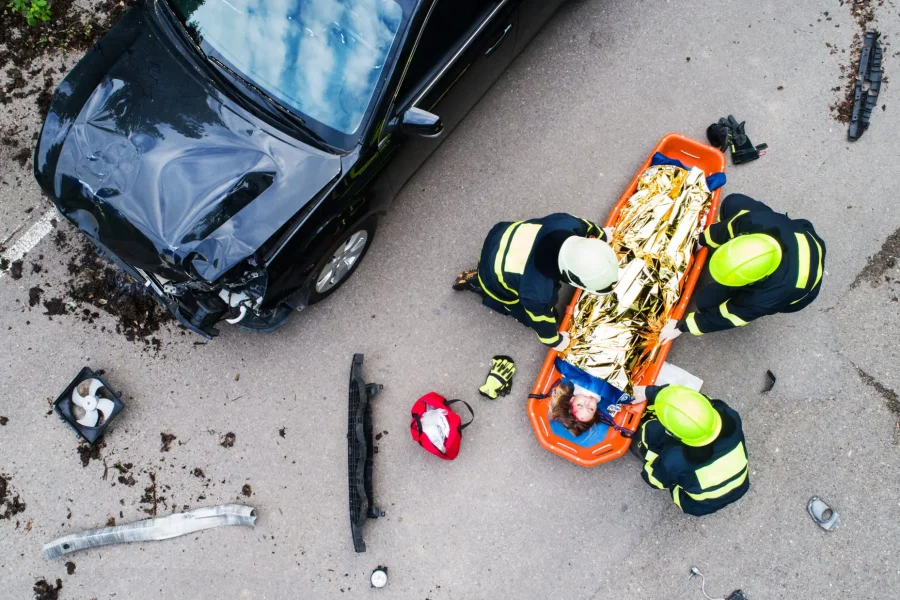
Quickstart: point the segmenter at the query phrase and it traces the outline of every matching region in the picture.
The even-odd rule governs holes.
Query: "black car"
[[[563,0],[144,0],[129,10],[68,75],[56,91],[35,152],[35,177],[60,210],[108,257],[153,292],[184,326],[208,338],[217,334],[214,324],[223,319],[254,330],[269,331],[281,325],[292,312],[330,296],[355,270],[373,240],[378,220],[398,191],[501,74]]]

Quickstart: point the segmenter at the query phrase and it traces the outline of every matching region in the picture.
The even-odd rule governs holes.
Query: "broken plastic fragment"
[[[167,516],[143,520],[128,524],[91,530],[73,534],[54,540],[44,546],[43,555],[48,560],[81,550],[122,543],[163,540],[221,526],[232,525],[254,526],[257,518],[255,509],[249,506],[233,504],[200,508]]]

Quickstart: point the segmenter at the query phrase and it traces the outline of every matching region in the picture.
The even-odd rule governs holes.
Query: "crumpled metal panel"
[[[143,520],[128,524],[91,530],[68,535],[50,542],[43,547],[44,557],[48,560],[81,550],[123,543],[162,540],[193,533],[216,527],[232,525],[254,526],[257,518],[255,509],[247,505],[229,504],[200,508],[167,516]]]
[[[176,269],[189,257],[199,276],[211,282],[258,249],[266,240],[341,173],[340,157],[307,146],[268,125],[222,94],[199,68],[189,62],[176,42],[150,18],[152,6],[120,22],[127,35],[112,30],[107,36],[122,43],[120,56],[111,62],[107,52],[90,52],[60,86],[40,142],[58,146],[59,155],[38,147],[38,176],[46,190],[49,178],[58,208],[82,229],[125,260],[151,270],[156,263]],[[235,207],[228,199],[248,174],[266,174],[271,184],[251,202]],[[85,95],[83,80],[95,88]],[[208,232],[210,222],[218,226]]]

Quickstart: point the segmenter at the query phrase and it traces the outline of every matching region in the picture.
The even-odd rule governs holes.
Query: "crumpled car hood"
[[[99,83],[80,108],[73,90],[79,85],[72,77],[93,75],[90,64],[80,65],[59,88],[41,138],[55,137],[61,146],[53,175],[53,193],[59,209],[85,232],[125,260],[151,270],[157,264],[177,269],[188,257],[198,275],[211,282],[256,250],[340,173],[340,158],[300,143],[268,125],[219,92],[206,76],[175,50],[175,44],[142,18],[128,25],[137,30],[127,47],[99,78]],[[82,61],[100,60],[93,51]],[[48,133],[48,126],[68,130]]]

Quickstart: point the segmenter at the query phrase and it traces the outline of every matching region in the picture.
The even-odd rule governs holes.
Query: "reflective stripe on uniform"
[[[708,227],[703,234],[706,245],[712,248],[717,248],[721,245],[715,243],[712,239],[710,234],[710,230]]]
[[[685,322],[690,332],[691,333],[696,336],[700,336],[704,334],[701,332],[696,324],[695,317],[695,313],[693,312],[686,317]]]
[[[659,489],[664,489],[665,487],[653,474],[652,462],[659,456],[648,449],[648,450],[645,456],[645,465],[644,470],[647,474],[648,480],[653,486]]]
[[[478,278],[479,284],[484,292],[493,299],[501,303],[507,305],[511,305],[516,304],[520,301],[517,299],[509,301],[500,299],[492,293],[484,283],[479,273]]]
[[[805,289],[808,282],[810,269],[810,247],[805,234],[801,233],[795,233],[798,246],[798,275],[796,287],[801,289]]]
[[[525,311],[531,320],[535,322],[555,322],[556,320],[555,316],[551,315],[552,316],[542,316],[536,315],[527,309]]]
[[[722,484],[737,475],[746,468],[748,463],[743,443],[739,443],[734,449],[715,461],[711,464],[701,468],[696,471],[696,475],[700,484],[701,488],[705,490]]]
[[[818,253],[818,263],[817,274],[815,282],[813,288],[819,285],[823,272],[823,254],[821,246],[818,241],[814,238],[812,238],[815,243],[817,247]]]
[[[523,274],[537,235],[541,227],[539,224],[521,224],[515,231],[509,243],[509,248],[502,266],[505,272],[521,275]]]
[[[494,263],[494,269],[495,275],[502,286],[514,295],[518,296],[516,291],[507,286],[503,278],[503,265],[504,259],[509,243],[510,238],[513,232],[522,222],[516,222],[509,226],[504,232],[497,250]]]
[[[732,323],[735,327],[741,327],[747,325],[747,322],[729,312],[727,305],[728,301],[727,300],[720,305],[720,314],[726,319]]]
[[[552,344],[554,345],[559,342],[561,336],[558,331],[553,338],[545,338],[538,336],[539,340],[543,343],[548,345]]]
[[[742,215],[748,213],[748,210],[741,210],[734,216],[728,221],[727,227],[729,235],[729,238],[734,238],[734,234],[732,226],[734,221]]]
[[[689,492],[686,492],[694,501],[701,501],[721,497],[729,493],[740,486],[746,481],[748,474],[748,470],[745,466],[742,476],[722,487],[711,491],[698,494],[693,494]]]
[[[591,230],[595,228],[596,226],[594,223],[586,219],[582,218],[579,217],[580,220],[584,222],[587,228],[587,232],[589,236],[591,231]],[[601,236],[602,234],[602,228],[600,234]]]
[[[673,500],[680,510],[681,509],[680,492],[682,488],[679,486],[677,486],[672,490]]]

